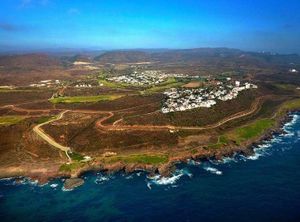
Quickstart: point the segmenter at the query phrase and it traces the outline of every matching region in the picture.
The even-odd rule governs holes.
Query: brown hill
[[[18,55],[0,56],[0,66],[4,67],[13,68],[30,68],[43,67],[47,67],[60,66],[61,64],[60,60],[57,59],[53,57],[51,57],[45,54],[26,54],[22,55]]]
[[[112,52],[107,52],[101,55],[94,58],[96,62],[97,61],[98,61],[102,63],[131,63],[142,62],[146,62],[150,60],[150,54],[146,52],[140,51],[110,51]]]
[[[48,56],[44,54],[26,54],[24,55],[18,55],[0,56],[0,79],[1,85],[26,85],[30,83],[34,83],[41,80],[54,78],[57,79],[61,79],[65,73],[64,74],[64,69],[60,60],[53,57]]]

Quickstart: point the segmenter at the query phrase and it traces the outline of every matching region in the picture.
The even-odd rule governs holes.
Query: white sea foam
[[[94,182],[97,184],[101,184],[107,181],[110,181],[108,180],[115,178],[113,176],[109,175],[105,176],[101,174],[98,174],[98,175]]]
[[[294,114],[292,117],[292,120],[289,122],[285,124],[284,123],[283,130],[287,133],[283,135],[286,137],[291,137],[295,135],[295,133],[291,131],[292,127],[296,124],[299,118],[299,115],[298,114]]]
[[[277,150],[283,151],[287,149],[289,149],[288,143],[283,139],[286,137],[295,137],[295,141],[300,140],[300,131],[294,132],[292,131],[294,126],[297,122],[299,120],[300,116],[299,114],[294,114],[291,121],[287,123],[283,126],[285,133],[274,137],[270,140],[268,141],[264,141],[264,142],[253,149],[254,153],[254,154],[249,156],[245,156],[240,154],[233,155],[233,157],[225,157],[220,160],[209,160],[210,163],[214,165],[224,164],[232,162],[234,162],[252,160],[257,160],[261,157],[269,155],[271,155],[273,151],[271,149],[267,149],[271,147],[275,144],[278,144],[283,145]],[[204,168],[208,168],[208,166],[204,164]]]
[[[133,179],[133,175],[129,175],[124,178],[126,179]]]
[[[264,149],[268,148],[272,146],[271,142],[272,141],[268,142],[258,145],[258,148],[256,148],[253,150]]]
[[[284,127],[289,127],[295,124],[299,118],[299,115],[297,114],[293,114],[292,116],[292,120],[284,124]]]
[[[211,173],[218,175],[222,175],[224,173],[216,168],[208,166],[204,166],[203,169]]]
[[[58,184],[54,183],[56,184],[51,184],[50,187],[53,188],[54,188],[58,187]]]
[[[191,165],[196,166],[202,164],[198,161],[194,161],[196,160],[189,159],[187,162],[188,165]]]
[[[209,163],[213,164],[211,165],[215,165],[217,166],[221,164],[227,164],[233,162],[238,162],[237,155],[238,157],[238,154],[234,154],[230,157],[224,157],[221,159],[216,160],[214,159],[209,159]],[[206,166],[208,165],[204,163],[204,166]]]
[[[257,160],[261,157],[263,156],[270,155],[270,154],[267,149],[267,148],[271,147],[271,145],[269,142],[268,144],[264,144],[260,145],[256,148],[253,149],[254,153],[255,154],[246,157],[247,160]]]
[[[258,160],[262,155],[258,153],[253,153],[255,154],[246,157],[246,159],[251,160]]]
[[[237,159],[235,158],[235,154],[233,157],[225,157],[220,160],[220,162],[225,164],[228,163],[233,162],[237,162]]]
[[[16,178],[10,177],[6,177],[8,178],[1,178],[0,181],[11,181],[15,179]]]
[[[66,189],[63,185],[62,190],[62,191],[67,192],[73,191],[73,189]]]
[[[168,177],[164,177],[160,175],[156,175],[152,177],[147,176],[149,177],[146,177],[151,180],[147,183],[148,188],[149,186],[151,190],[151,186],[152,184],[159,185],[172,185],[176,183],[182,176],[187,176],[191,178],[193,175],[186,169],[182,169],[180,170],[176,170],[174,174],[171,175],[173,176]]]
[[[271,139],[270,142],[273,143],[281,143],[282,142],[282,138],[280,137],[275,137]]]
[[[16,181],[14,181],[14,184],[28,185],[35,186],[43,186],[47,184],[45,184],[39,185],[38,182],[38,180],[33,180],[29,178],[23,178],[23,179]]]
[[[48,181],[47,183],[39,184],[37,184],[37,186],[42,187],[46,186],[50,183]]]
[[[152,189],[151,184],[150,182],[147,182],[147,187],[151,190]]]
[[[177,174],[179,175],[174,175],[170,177],[160,177],[159,179],[155,180],[155,184],[162,185],[167,185],[176,183],[177,180],[180,179],[181,176],[182,178],[183,174]]]

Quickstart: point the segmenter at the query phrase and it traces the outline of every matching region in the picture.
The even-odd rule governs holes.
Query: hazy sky
[[[0,0],[0,45],[1,49],[19,48],[23,49],[30,48],[36,49],[43,48],[86,48],[109,49],[142,48],[184,48],[207,47],[228,47],[249,50],[262,50],[287,53],[295,52],[300,53],[300,0],[189,0],[49,0]]]

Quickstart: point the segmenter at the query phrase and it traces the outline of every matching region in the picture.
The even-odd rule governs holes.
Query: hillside
[[[101,63],[133,63],[149,61],[151,58],[151,54],[141,51],[110,51],[112,52],[107,52],[99,56],[95,57],[95,61],[97,61]]]

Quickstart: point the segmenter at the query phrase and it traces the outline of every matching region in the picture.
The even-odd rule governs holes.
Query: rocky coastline
[[[238,146],[229,146],[213,152],[209,151],[198,153],[191,155],[184,155],[173,158],[167,163],[159,166],[159,167],[148,164],[126,164],[119,162],[113,164],[103,165],[100,163],[89,164],[79,169],[71,174],[57,171],[53,171],[41,174],[26,172],[25,170],[16,172],[0,172],[0,178],[14,177],[19,178],[24,177],[28,177],[33,180],[37,180],[39,184],[46,184],[49,180],[57,178],[66,178],[64,185],[65,190],[71,190],[76,187],[83,185],[85,180],[81,179],[82,175],[88,172],[104,172],[108,174],[115,173],[121,171],[129,174],[140,170],[148,172],[150,176],[158,174],[164,177],[169,177],[176,168],[176,164],[181,163],[186,163],[190,160],[205,161],[212,159],[219,160],[225,157],[230,157],[237,153],[246,156],[252,155],[254,152],[254,148],[262,143],[262,142],[270,140],[276,135],[285,133],[284,128],[283,130],[284,125],[292,120],[291,113],[298,113],[300,110],[293,110],[278,118],[274,127],[268,130],[262,135],[260,137],[253,140],[249,140]]]

